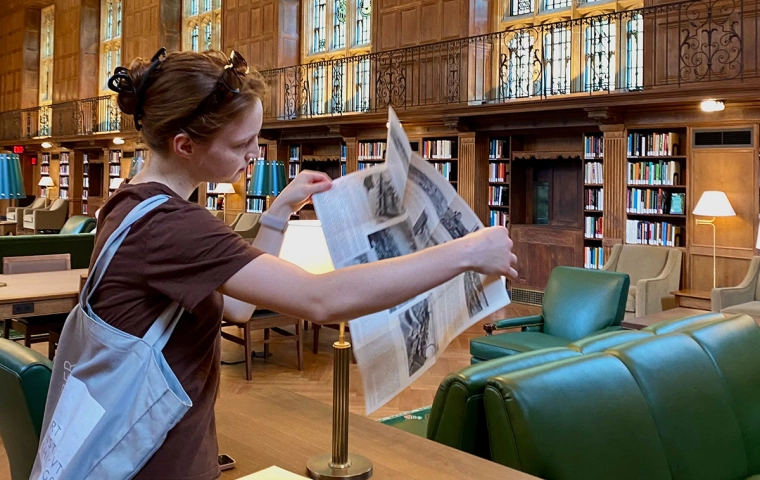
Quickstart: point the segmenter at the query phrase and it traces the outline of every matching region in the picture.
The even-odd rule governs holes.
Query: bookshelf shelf
[[[70,182],[69,174],[70,172],[70,152],[61,152],[59,158],[59,198],[64,199],[70,199],[70,194],[69,190]]]
[[[89,183],[89,153],[85,152],[83,155],[83,164],[82,173],[83,177],[82,188],[82,214],[87,215],[88,213]]]
[[[686,226],[687,168],[687,157],[682,139],[686,139],[686,129],[671,129],[666,131],[658,130],[634,130],[628,132],[626,189],[627,193],[625,242],[631,244],[659,245],[673,247],[683,246],[685,242]]]
[[[584,151],[583,157],[584,191],[584,267],[591,269],[601,269],[604,264],[604,251],[602,247],[604,219],[603,215],[604,205],[604,137],[602,132],[585,133],[583,137]]]
[[[492,137],[489,142],[489,180],[488,194],[489,226],[502,225],[506,227],[509,223],[510,190],[511,182],[511,162],[510,158],[511,142],[510,137]]]

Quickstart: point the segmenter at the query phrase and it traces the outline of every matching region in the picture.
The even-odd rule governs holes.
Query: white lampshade
[[[335,269],[331,259],[320,221],[316,220],[294,220],[289,222],[284,237],[280,252],[279,257],[302,268],[310,273],[317,274],[327,273]]]
[[[725,193],[721,191],[705,191],[702,195],[699,201],[693,211],[693,215],[712,217],[720,217],[735,216],[736,214],[729,201]]]
[[[235,193],[235,190],[233,185],[229,183],[219,183],[214,190],[214,193],[222,194],[226,194]]]
[[[109,188],[114,190],[118,188],[124,181],[124,179],[119,177],[120,178],[112,178],[110,181]]]
[[[55,185],[53,179],[48,176],[44,176],[40,178],[38,185],[38,186],[47,187],[51,187]]]

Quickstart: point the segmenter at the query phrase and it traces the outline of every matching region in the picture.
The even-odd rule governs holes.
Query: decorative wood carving
[[[626,184],[627,162],[627,147],[625,125],[617,125],[601,126],[604,133],[603,146],[604,150],[603,167],[604,202],[603,225],[603,245],[605,252],[605,258],[609,258],[612,245],[623,243],[625,237],[627,188]]]

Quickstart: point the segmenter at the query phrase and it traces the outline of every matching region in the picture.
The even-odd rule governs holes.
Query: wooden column
[[[460,133],[458,137],[457,190],[459,194],[471,208],[476,209],[475,198],[475,149],[475,132],[468,132],[466,133]]]
[[[344,141],[346,145],[346,174],[354,172],[358,170],[358,141],[356,137],[344,137]]]
[[[627,146],[625,125],[620,124],[601,125],[600,128],[604,134],[603,146],[604,150],[603,166],[604,184],[603,245],[605,252],[605,258],[609,258],[612,246],[625,242],[626,212],[626,200]]]
[[[70,150],[69,157],[69,215],[82,215],[83,164],[83,152],[74,150]]]

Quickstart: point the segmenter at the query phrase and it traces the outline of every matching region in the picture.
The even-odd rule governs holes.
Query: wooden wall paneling
[[[100,90],[99,81],[99,64],[100,0],[80,0],[81,4],[79,31],[78,89],[78,98],[90,98],[98,96]]]
[[[26,49],[24,29],[26,13],[24,8],[18,7],[4,10],[0,18],[0,23],[3,27],[0,31],[0,111],[5,111],[22,108],[22,69],[25,47]],[[39,37],[36,42],[38,52]],[[39,19],[36,26],[39,32]]]
[[[122,64],[129,65],[135,58],[140,57],[150,59],[162,45],[159,44],[160,36],[159,20],[160,16],[160,0],[136,0],[123,2],[122,58]]]
[[[299,0],[279,0],[279,2],[273,5],[274,13],[274,18],[280,20],[275,23],[279,28],[270,32],[278,42],[278,46],[276,67],[283,67],[295,65],[301,63],[299,54],[301,45],[300,33],[301,19],[301,10]],[[279,9],[274,9],[277,5]]]
[[[754,256],[758,217],[757,148],[692,148],[688,176],[689,185],[687,221],[688,252],[690,276],[686,284],[691,288],[709,291],[712,287],[712,228],[708,225],[696,225],[696,216],[691,213],[705,190],[720,190],[725,192],[736,214],[734,217],[718,217],[715,221],[716,230],[717,280],[717,287],[738,285],[746,272],[750,257]],[[755,143],[757,140],[757,126],[753,127]],[[693,133],[689,128],[689,139]]]
[[[83,163],[83,157],[82,152],[78,152],[70,149],[69,154],[69,214],[70,216],[82,214],[82,187],[83,179],[82,175]]]
[[[615,125],[603,125],[599,127],[604,134],[603,145],[604,150],[603,167],[604,202],[603,223],[603,243],[605,258],[609,258],[613,245],[624,243],[626,227],[627,177],[627,140],[625,126],[621,124]]]
[[[476,134],[472,132],[458,134],[458,151],[457,170],[458,174],[457,181],[457,189],[458,193],[463,199],[473,210],[477,210],[479,206],[475,200],[477,159],[476,156]]]
[[[490,221],[490,211],[488,207],[489,169],[489,153],[490,149],[489,138],[486,134],[478,134],[475,139],[474,173],[473,180],[473,202],[471,206],[484,225],[488,226]],[[462,188],[462,175],[460,172],[460,188]]]
[[[47,192],[47,196],[51,202],[59,197],[60,188],[60,165],[59,158],[55,157],[54,154],[51,157],[49,168],[49,175],[53,180],[55,185],[52,187],[48,187]]]
[[[541,290],[545,288],[550,274],[555,266],[564,265],[580,267],[583,263],[583,232],[579,229],[569,229],[538,225],[523,225],[512,225],[510,229],[511,236],[514,242],[514,252],[518,258],[518,264],[517,269],[519,276],[517,280],[512,282],[512,286]]]
[[[379,33],[373,39],[373,51],[381,51],[465,37],[469,34],[485,33],[484,29],[488,29],[488,2],[484,0],[426,0],[421,2],[414,0],[380,0],[374,4],[373,17],[375,18],[374,31]]]
[[[182,0],[161,0],[159,10],[160,17],[158,46],[166,47],[168,51],[177,51],[181,49],[182,20]],[[154,52],[149,54],[153,55]]]
[[[223,3],[223,49],[228,52],[233,49],[240,51],[252,66],[260,70],[294,65],[300,63],[300,3],[296,0],[263,0],[233,1]]]
[[[39,67],[41,15],[40,10],[28,8],[24,10],[24,35],[23,39],[21,93],[20,108],[31,108],[39,105]]]
[[[53,103],[61,103],[78,99],[79,68],[80,32],[75,28],[66,28],[66,26],[79,25],[81,6],[80,0],[58,0],[55,6],[54,34]]]

